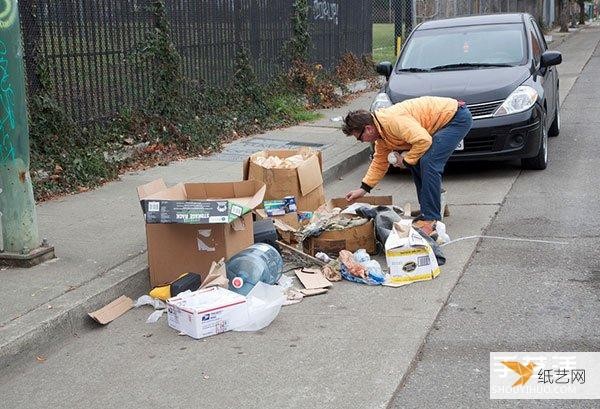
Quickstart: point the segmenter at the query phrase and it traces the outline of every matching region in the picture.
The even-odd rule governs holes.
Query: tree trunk
[[[560,24],[560,32],[568,32],[569,19],[568,12],[569,4],[569,0],[559,0],[560,8],[560,16],[559,20]]]
[[[577,0],[579,7],[579,24],[584,26],[586,17],[585,12],[585,7],[584,0]]]

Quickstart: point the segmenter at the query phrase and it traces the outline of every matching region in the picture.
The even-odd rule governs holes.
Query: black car
[[[548,161],[548,136],[558,136],[560,129],[559,85],[558,73],[554,66],[561,63],[562,57],[559,52],[549,51],[543,34],[532,16],[528,14],[497,14],[445,19],[421,23],[411,32],[394,67],[390,62],[378,63],[377,72],[387,77],[387,83],[372,103],[371,110],[419,96],[445,96],[465,101],[474,118],[472,129],[449,160],[521,159],[522,168],[544,170]]]

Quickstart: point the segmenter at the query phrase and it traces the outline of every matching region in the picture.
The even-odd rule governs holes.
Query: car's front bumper
[[[454,152],[449,161],[488,160],[503,160],[535,157],[539,151],[542,135],[541,130],[542,108],[537,104],[532,108],[525,112],[498,117],[475,119],[471,129],[464,140],[464,150]]]

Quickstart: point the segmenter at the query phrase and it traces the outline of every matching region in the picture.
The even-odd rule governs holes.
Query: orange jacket
[[[366,175],[363,179],[363,183],[371,187],[376,186],[386,173],[389,166],[387,155],[394,150],[408,151],[404,159],[410,165],[416,164],[429,148],[432,142],[432,135],[452,120],[458,108],[458,101],[452,98],[434,97],[419,97],[401,102],[390,107],[377,110],[373,115],[375,125],[381,138],[376,140],[374,156]]]

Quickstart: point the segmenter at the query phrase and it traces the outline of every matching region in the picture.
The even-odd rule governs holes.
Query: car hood
[[[480,103],[504,99],[530,76],[529,68],[524,66],[506,67],[419,73],[401,72],[392,74],[388,86],[388,94],[393,103],[397,103],[406,99],[422,96],[436,96],[449,97],[463,100],[469,104]]]

